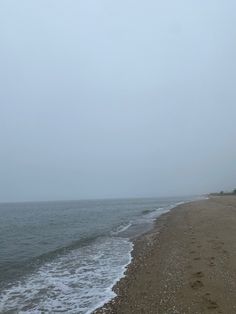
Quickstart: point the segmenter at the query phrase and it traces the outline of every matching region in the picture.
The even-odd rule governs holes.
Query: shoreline
[[[204,200],[198,200],[179,205],[157,218],[151,230],[135,239],[131,262],[128,266],[122,278],[114,285],[113,290],[117,296],[91,313],[95,314],[108,313],[112,314],[127,313],[161,313],[165,314],[170,313],[236,313],[236,303],[233,292],[236,288],[236,271],[234,267],[236,260],[236,244],[229,245],[226,240],[236,237],[236,231],[233,227],[236,223],[236,196],[214,197]]]
[[[124,265],[124,270],[123,274],[114,284],[111,288],[112,292],[114,292],[115,296],[111,299],[106,302],[101,304],[102,305],[97,307],[90,313],[93,314],[107,313],[108,310],[113,303],[117,302],[118,298],[119,298],[120,282],[124,280],[129,273],[130,269],[132,269],[135,258],[136,248],[135,248],[137,243],[142,242],[143,242],[145,237],[154,232],[157,223],[160,219],[163,216],[167,215],[174,209],[179,206],[183,204],[185,202],[180,202],[182,203],[178,204],[170,209],[163,213],[154,220],[152,228],[145,232],[138,235],[132,236],[129,240],[132,246],[132,250],[130,252],[130,259],[129,263],[125,266]],[[188,200],[186,203],[189,202]]]
[[[181,202],[172,207],[166,212],[155,218],[152,228],[144,233],[133,237],[130,240],[133,246],[131,253],[131,257],[130,262],[126,265],[124,273],[122,277],[113,285],[112,290],[116,295],[110,300],[97,308],[90,313],[93,314],[113,313],[112,309],[114,304],[117,304],[121,302],[120,298],[120,294],[123,290],[125,285],[126,279],[129,280],[129,277],[136,267],[136,263],[139,263],[146,255],[151,246],[155,246],[156,237],[164,226],[165,221],[172,211],[177,209],[179,207],[189,203],[201,201],[202,199],[196,200]],[[155,239],[152,238],[155,237]]]

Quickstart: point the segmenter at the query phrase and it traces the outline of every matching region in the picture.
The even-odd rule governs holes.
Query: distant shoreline
[[[95,311],[96,314],[105,313],[145,313],[149,314],[154,313],[162,314],[175,313],[232,313],[236,311],[235,291],[236,287],[236,244],[232,239],[236,239],[236,196],[220,197],[211,196],[208,200],[196,201],[178,206],[168,213],[164,214],[157,219],[154,229],[143,236],[139,237],[135,242],[133,253],[133,259],[126,272],[126,276],[119,281],[114,288],[118,296],[103,307]]]

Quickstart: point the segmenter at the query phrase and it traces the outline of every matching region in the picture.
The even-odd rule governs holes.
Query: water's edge
[[[191,200],[183,201],[182,201],[170,206],[163,212],[157,217],[156,217],[152,226],[149,230],[130,239],[130,243],[132,244],[132,248],[130,252],[130,260],[123,268],[123,273],[114,283],[110,288],[111,289],[113,293],[113,297],[111,297],[103,302],[100,302],[100,304],[96,305],[92,311],[89,311],[85,314],[98,314],[103,313],[103,310],[105,310],[107,305],[108,305],[118,296],[116,292],[116,288],[119,284],[120,280],[128,275],[128,268],[133,265],[132,264],[134,258],[135,252],[135,242],[140,239],[142,239],[149,234],[150,234],[154,231],[156,227],[156,223],[157,223],[161,216],[170,214],[173,209],[177,209],[180,206],[184,204],[195,202],[201,200],[208,199],[208,197],[204,196]]]
[[[1,208],[2,213],[5,209],[5,224],[3,223],[2,235],[4,235],[3,249],[10,254],[4,257],[2,250],[2,284],[0,288],[0,313],[15,312],[30,314],[44,312],[60,312],[90,314],[116,298],[117,294],[116,286],[128,273],[129,267],[132,267],[135,254],[135,242],[152,231],[160,217],[182,204],[193,201],[196,197],[180,198],[111,201],[104,201],[100,203],[88,202],[89,203],[44,204],[34,203],[28,207],[23,204],[7,208]],[[31,258],[23,270],[8,263],[5,268],[9,271],[4,273],[4,258],[19,264],[23,260],[17,258],[21,252],[31,254],[41,252],[38,248],[45,249],[45,253]],[[20,227],[17,231],[21,238],[15,243],[16,234],[12,233],[10,227],[13,223]],[[23,227],[27,217],[27,233]],[[63,231],[58,234],[58,228],[63,225]],[[59,248],[54,249],[56,243]],[[16,224],[19,220],[22,224]],[[51,250],[47,254],[46,249]],[[37,229],[40,233],[38,237]],[[22,244],[22,248],[17,243]]]

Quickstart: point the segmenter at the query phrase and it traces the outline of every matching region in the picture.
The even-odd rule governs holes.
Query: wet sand
[[[138,313],[149,314],[153,313],[160,314],[189,313],[193,314],[208,313],[222,313],[229,314],[236,313],[236,196],[223,196],[221,197],[213,197],[208,200],[194,202],[178,206],[169,213],[160,217],[157,221],[154,229],[150,232],[136,240],[133,253],[133,261],[127,269],[126,276],[114,288],[118,296],[95,313],[114,313],[121,314]]]

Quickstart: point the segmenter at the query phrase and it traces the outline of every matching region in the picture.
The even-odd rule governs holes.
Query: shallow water
[[[0,295],[0,312],[13,311],[23,313],[57,312],[78,313],[89,313],[96,308],[113,297],[114,293],[111,288],[123,274],[126,266],[131,260],[132,243],[131,238],[150,229],[155,218],[167,211],[180,202],[184,202],[192,198],[140,199],[81,201],[24,203],[0,204]]]

